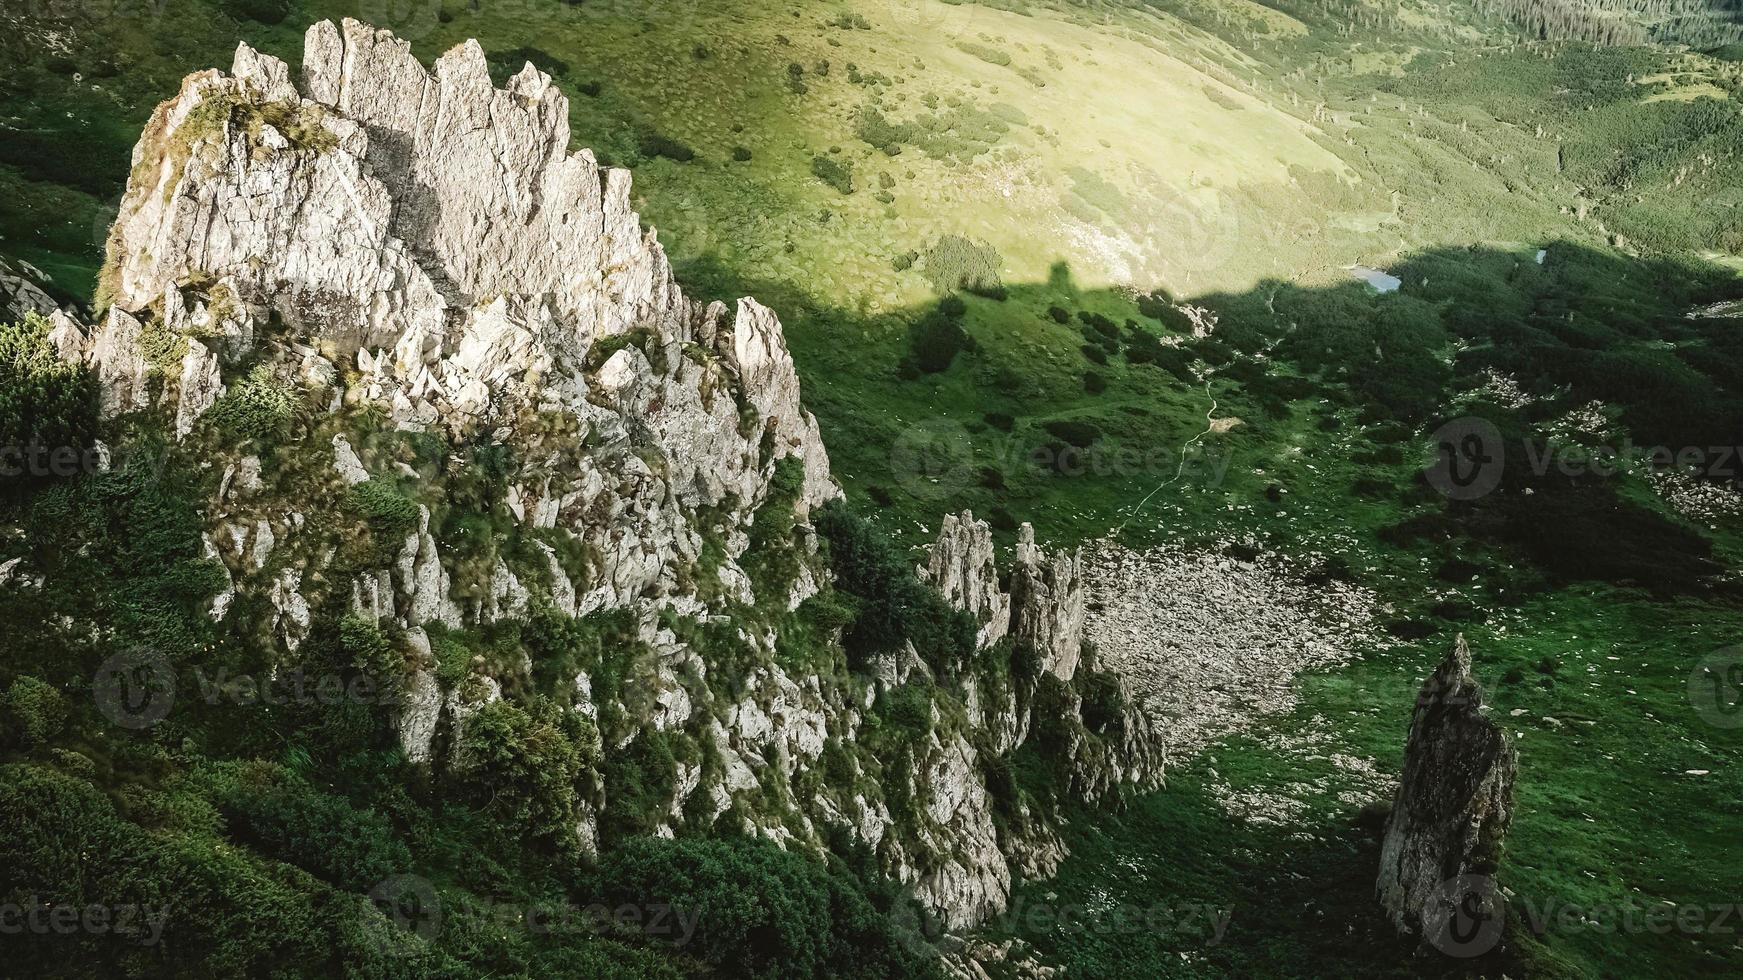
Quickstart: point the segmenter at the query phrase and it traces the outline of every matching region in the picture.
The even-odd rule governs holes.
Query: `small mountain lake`
[[[1395,292],[1401,287],[1401,279],[1384,271],[1358,265],[1350,267],[1350,271],[1353,276],[1366,282],[1377,291],[1383,293]]]

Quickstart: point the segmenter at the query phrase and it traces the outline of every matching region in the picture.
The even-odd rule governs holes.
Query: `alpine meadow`
[[[1743,2],[1713,0],[0,0],[0,975],[25,977],[688,978],[1641,978],[1743,976]]]

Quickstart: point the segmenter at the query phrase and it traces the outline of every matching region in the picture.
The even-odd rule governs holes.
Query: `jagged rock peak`
[[[501,424],[521,409],[579,408],[600,385],[613,403],[663,405],[647,376],[664,373],[658,356],[651,371],[636,355],[653,346],[686,351],[733,374],[777,456],[797,455],[806,463],[805,500],[814,503],[834,494],[815,421],[800,405],[798,378],[777,317],[752,299],[704,305],[686,298],[655,235],[630,207],[630,173],[600,167],[589,150],[569,151],[568,101],[547,76],[528,65],[500,90],[492,84],[482,48],[468,40],[425,69],[404,40],[349,19],[308,28],[302,71],[240,44],[229,75],[212,69],[188,76],[176,97],[158,106],[135,149],[129,186],[110,236],[100,293],[112,312],[100,331],[131,332],[125,319],[157,320],[176,333],[204,338],[233,364],[275,320],[289,327],[289,338],[340,368],[354,361],[402,427],[482,428]],[[129,344],[109,344],[108,359],[88,357],[123,384],[113,412],[144,406],[124,377],[141,370]],[[199,364],[195,380],[214,390],[209,370]]]
[[[934,584],[949,602],[973,616],[979,626],[978,643],[986,648],[1009,634],[1041,655],[1042,667],[1069,683],[1080,662],[1086,611],[1085,588],[1080,549],[1045,551],[1036,544],[1033,526],[1021,524],[1013,562],[1009,594],[1001,589],[990,526],[967,511],[945,517],[921,575]]]
[[[980,647],[990,646],[1008,633],[1011,620],[1011,599],[1001,589],[990,525],[975,518],[971,511],[965,510],[959,514],[947,514],[943,519],[938,540],[929,551],[926,576],[949,602],[973,616],[979,627],[977,639]]]
[[[158,108],[135,152],[135,171],[110,250],[117,263],[116,302],[131,310],[152,302],[190,273],[235,274],[252,258],[263,267],[243,279],[295,293],[309,305],[292,311],[360,344],[397,340],[416,331],[439,332],[438,312],[497,295],[538,299],[552,317],[586,340],[643,326],[688,336],[702,325],[702,310],[683,299],[652,231],[644,234],[629,204],[629,172],[601,169],[588,149],[569,154],[568,102],[547,77],[529,65],[500,91],[491,84],[484,52],[474,40],[453,48],[426,71],[404,40],[349,19],[309,27],[299,82],[283,62],[240,45],[229,76],[210,70],[187,77],[178,96]],[[267,196],[246,208],[227,198],[225,184]],[[246,144],[223,139],[222,128],[237,118],[248,131]],[[315,205],[307,215],[284,209],[284,203]]]
[[[1086,614],[1085,585],[1080,550],[1061,550],[1048,554],[1036,546],[1033,527],[1025,522],[1020,529],[1012,575],[1013,631],[1019,643],[1031,645],[1041,654],[1045,668],[1067,682],[1072,678],[1080,661],[1083,631]]]
[[[1432,933],[1456,912],[1449,904],[1469,898],[1457,880],[1469,875],[1492,880],[1513,810],[1513,791],[1517,766],[1515,750],[1503,731],[1484,713],[1481,688],[1471,674],[1471,654],[1462,633],[1447,657],[1423,685],[1416,704],[1407,743],[1403,775],[1383,841],[1377,890],[1383,907],[1397,928],[1406,933]]]

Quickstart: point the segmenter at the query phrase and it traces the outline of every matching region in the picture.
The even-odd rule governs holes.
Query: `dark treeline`
[[[1651,43],[1683,44],[1698,48],[1715,47],[1743,40],[1743,3],[1738,0],[1479,0],[1479,9],[1509,19],[1539,40],[1576,40],[1607,45],[1623,45]]]

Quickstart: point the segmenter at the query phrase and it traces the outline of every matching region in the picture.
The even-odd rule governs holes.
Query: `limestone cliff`
[[[240,644],[259,646],[276,667],[296,665],[310,635],[342,617],[388,636],[397,659],[395,726],[406,759],[438,778],[462,778],[479,763],[466,752],[468,724],[499,701],[555,700],[608,758],[578,778],[574,841],[586,851],[609,845],[609,834],[740,830],[809,851],[856,841],[955,929],[1003,908],[1013,873],[1046,874],[1061,854],[1048,818],[1009,785],[1007,755],[1040,732],[1065,784],[1093,798],[1160,780],[1160,753],[1117,680],[1093,671],[1081,640],[1084,600],[1076,556],[1042,554],[1026,531],[1008,595],[1000,587],[987,528],[963,514],[928,574],[979,623],[976,658],[938,673],[896,649],[871,673],[849,669],[828,606],[831,570],[811,518],[839,494],[776,315],[751,299],[703,304],[684,295],[655,236],[630,208],[630,177],[570,148],[567,99],[530,64],[498,90],[476,42],[452,49],[427,70],[400,39],[350,20],[310,27],[300,70],[241,45],[229,72],[197,72],[154,113],[134,153],[132,175],[108,244],[97,325],[57,319],[54,344],[100,379],[104,416],[117,434],[156,419],[207,490],[205,551],[227,580],[209,612]],[[643,759],[658,797],[625,828],[607,827],[627,793],[609,760]],[[1012,643],[1038,666],[1011,680]]]
[[[1080,551],[1061,549],[1050,554],[1036,545],[1032,525],[1022,524],[1009,573],[1010,593],[1002,591],[990,526],[967,511],[945,517],[939,538],[931,550],[925,573],[949,600],[971,615],[978,626],[977,643],[985,651],[1006,641],[1014,668],[1009,677],[966,669],[959,678],[970,719],[998,753],[1019,749],[1037,731],[1049,737],[1047,751],[1078,793],[1093,800],[1125,788],[1153,788],[1161,783],[1166,749],[1147,716],[1129,708],[1133,700],[1127,679],[1091,664],[1094,652],[1084,640],[1086,596]]]

